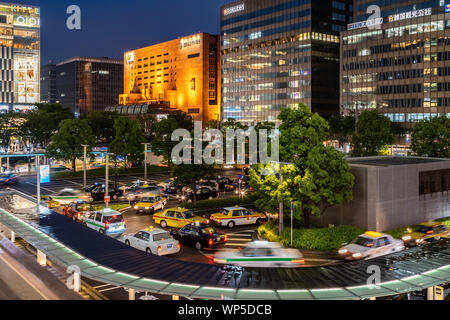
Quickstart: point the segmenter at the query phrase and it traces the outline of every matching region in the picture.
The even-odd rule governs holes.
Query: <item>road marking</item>
[[[83,184],[78,183],[68,180],[62,180],[65,182],[73,184],[79,186],[83,186]]]
[[[52,190],[51,190],[41,186],[40,188],[46,191],[53,193],[56,191]],[[30,182],[27,182],[27,184],[29,184],[35,187],[37,187],[37,185]]]

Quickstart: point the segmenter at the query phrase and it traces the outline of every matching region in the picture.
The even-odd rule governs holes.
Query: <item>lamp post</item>
[[[147,143],[141,143],[145,146],[144,163],[144,179],[146,183],[147,181],[147,162],[148,146],[151,144]]]
[[[109,153],[106,153],[106,159],[105,176],[105,207],[108,208],[109,206],[109,201],[107,200],[111,200],[109,198]]]
[[[41,199],[40,190],[40,162],[39,155],[36,155],[35,160],[36,171],[37,179],[37,213],[39,213],[40,209],[40,203]]]
[[[83,167],[83,180],[84,190],[86,189],[87,185],[87,178],[86,167],[87,149],[88,145],[82,145],[82,146],[84,149]]]
[[[283,202],[281,201],[279,205],[279,233],[281,236],[284,230],[284,213]],[[292,163],[276,161],[272,161],[275,163],[278,163],[280,167],[279,171],[280,181],[280,187],[283,183],[283,176],[282,169],[283,165],[295,165]]]

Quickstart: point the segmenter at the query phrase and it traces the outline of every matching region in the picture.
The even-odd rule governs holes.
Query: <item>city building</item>
[[[348,25],[348,30],[341,33],[341,94],[340,103],[342,113],[347,114],[354,112],[358,115],[365,109],[376,109],[404,128],[412,128],[416,122],[436,116],[446,114],[450,116],[450,15],[450,1],[435,0],[371,1],[355,1],[354,23]],[[381,6],[381,17],[377,19],[367,13],[367,8],[373,4]]]
[[[196,120],[206,122],[210,120],[220,120],[220,76],[219,53],[220,47],[219,36],[202,33],[126,52],[124,56],[124,90],[120,98],[120,104],[125,106],[132,105],[156,105],[163,104],[167,105],[172,109],[180,110],[189,114]]]
[[[78,115],[91,113],[95,111],[102,111],[107,107],[115,104],[117,105],[119,101],[119,95],[123,90],[123,61],[109,58],[97,58],[75,57],[56,64],[55,70],[56,76],[56,102],[70,108],[72,112]]]
[[[350,225],[357,226],[365,230],[385,231],[450,216],[450,159],[440,159],[413,157],[368,157],[366,158],[348,158],[351,172],[355,177],[355,183],[353,191],[353,200],[345,205],[328,208],[318,220],[324,225]]]
[[[0,113],[11,112],[24,112],[33,108],[40,100],[40,85],[39,81],[40,63],[40,8],[35,6],[0,3]]]
[[[41,89],[40,96],[40,103],[56,103],[57,100],[56,95],[56,64],[49,64],[41,67],[41,72],[40,85]]]
[[[221,10],[222,80],[222,120],[234,119],[248,125],[265,121],[276,122],[281,109],[287,107],[296,107],[300,102],[307,105],[314,111],[325,117],[339,113],[339,32],[345,30],[347,24],[353,21],[353,1],[349,0],[334,1],[330,0],[313,1],[309,0],[242,0],[223,6]]]

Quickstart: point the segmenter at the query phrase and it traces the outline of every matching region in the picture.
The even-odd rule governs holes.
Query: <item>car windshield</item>
[[[420,233],[424,233],[425,234],[430,231],[433,231],[433,228],[428,226],[417,226],[414,228],[414,232]]]
[[[124,220],[122,215],[118,215],[116,216],[112,216],[104,217],[103,220],[104,223],[108,223],[112,224],[113,223],[120,223],[124,221]]]
[[[163,241],[171,238],[170,233],[166,232],[165,233],[161,233],[153,235],[153,241],[157,242],[158,241]]]
[[[151,197],[143,197],[142,200],[142,202],[147,203],[153,203],[155,202],[155,198]]]
[[[207,235],[216,233],[216,230],[212,227],[206,227],[208,228],[203,228],[201,229],[202,235]]]
[[[223,209],[221,212],[222,215],[227,216],[228,216],[228,215],[230,211],[226,209]]]
[[[189,211],[187,211],[183,213],[186,219],[190,219],[194,217],[194,216],[193,212]]]
[[[374,240],[369,238],[363,237],[359,237],[351,243],[363,246],[370,247],[374,245]]]

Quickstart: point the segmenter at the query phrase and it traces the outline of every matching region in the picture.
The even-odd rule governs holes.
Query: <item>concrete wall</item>
[[[355,177],[354,198],[349,204],[328,209],[320,219],[320,223],[324,225],[332,224],[337,225],[354,225],[368,230],[383,231],[431,220],[450,216],[450,193],[446,192],[423,196],[419,196],[419,173],[425,171],[441,170],[450,168],[450,161],[438,161],[432,163],[405,165],[381,166],[374,166],[351,164],[351,171]]]

